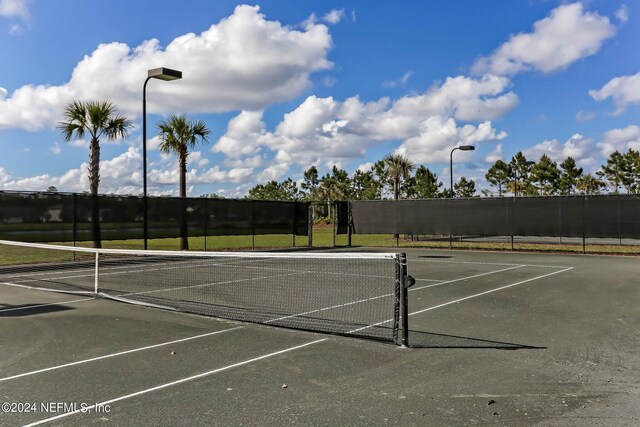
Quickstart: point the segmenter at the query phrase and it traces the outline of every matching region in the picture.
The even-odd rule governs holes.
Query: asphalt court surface
[[[418,280],[409,293],[410,350],[374,341],[290,330],[165,311],[109,301],[0,285],[0,426],[27,425],[287,425],[640,425],[640,262],[639,258],[422,250],[407,250],[410,274]]]

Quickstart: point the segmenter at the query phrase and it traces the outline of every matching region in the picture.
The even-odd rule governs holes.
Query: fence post
[[[349,201],[347,202],[348,214],[348,242],[348,247],[352,247],[352,233],[353,223],[351,206],[351,202]]]
[[[582,212],[582,244],[583,254],[586,254],[586,203],[587,194],[583,195]]]
[[[251,225],[252,245],[252,250],[255,250],[255,202],[256,201],[252,200],[250,201],[251,205]]]
[[[204,234],[204,251],[207,251],[207,243],[208,225],[208,221],[209,217],[208,212],[208,198],[204,198],[204,210],[203,214],[204,216],[204,226],[203,224],[204,230],[203,229]]]
[[[336,231],[337,213],[337,202],[333,201],[331,204],[332,213],[331,214],[332,222],[333,246],[335,249],[336,245],[336,235],[337,229]]]
[[[313,229],[314,217],[313,212],[314,212],[312,203],[310,203],[308,209],[308,247],[312,248],[313,244]]]

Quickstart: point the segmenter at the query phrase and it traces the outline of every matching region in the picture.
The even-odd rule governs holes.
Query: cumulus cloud
[[[614,36],[616,31],[615,27],[606,16],[601,16],[595,12],[585,11],[582,3],[577,3],[562,5],[551,11],[548,16],[534,23],[533,31],[528,33],[521,33],[511,36],[509,40],[499,47],[489,56],[478,59],[471,69],[476,75],[488,72],[500,75],[511,75],[522,71],[533,70],[548,73],[565,69],[576,61],[594,54],[599,50],[604,41]]]
[[[344,17],[345,13],[344,9],[342,9],[338,10],[334,9],[324,15],[322,19],[325,22],[329,24],[334,25],[338,24]]]
[[[396,150],[396,154],[401,154],[406,156],[415,163],[424,163],[445,162],[449,160],[451,150],[458,145],[472,145],[480,142],[500,140],[506,138],[506,133],[497,131],[492,127],[490,122],[485,122],[475,126],[470,124],[458,127],[454,119],[440,116],[435,116],[429,118],[422,123],[419,135],[408,139]],[[463,152],[458,155],[462,161],[472,159],[472,152]]]
[[[247,156],[253,156],[259,153],[270,137],[266,131],[264,122],[262,120],[262,112],[243,111],[229,121],[226,132],[213,146],[211,152],[220,152],[232,159],[236,159]]]
[[[141,173],[132,171],[137,171],[141,165],[142,159],[140,153],[134,148],[130,147],[127,151],[112,159],[100,161],[101,171],[101,193],[136,194],[140,192],[142,187],[142,180]],[[88,163],[84,162],[77,168],[71,169],[60,176],[52,176],[48,174],[25,178],[10,178],[1,183],[3,189],[20,190],[44,190],[50,186],[55,186],[61,191],[83,192],[88,190],[89,184],[87,173],[88,169]],[[127,191],[134,187],[138,191]]]
[[[594,114],[596,113],[580,110],[576,115],[576,120],[581,123],[590,121],[594,119],[596,115]]]
[[[477,79],[461,76],[449,78],[439,85],[435,85],[424,93],[404,96],[395,100],[384,98],[369,102],[362,102],[357,96],[340,101],[331,97],[321,98],[313,95],[308,97],[295,109],[285,114],[282,120],[272,132],[266,130],[262,118],[262,113],[244,111],[230,121],[227,131],[214,146],[212,150],[226,154],[225,165],[235,167],[250,159],[252,168],[264,158],[273,154],[278,166],[263,172],[266,177],[283,176],[286,167],[297,165],[304,168],[314,165],[325,165],[329,162],[344,164],[356,158],[363,158],[370,147],[393,140],[405,140],[404,149],[411,153],[416,152],[419,159],[427,159],[423,138],[432,141],[437,132],[433,130],[424,133],[425,123],[433,125],[437,122],[441,124],[453,123],[455,137],[448,139],[441,149],[446,151],[445,144],[471,143],[503,139],[505,134],[492,128],[490,119],[502,116],[517,105],[517,96],[509,91],[510,83],[508,78],[489,75]],[[469,124],[457,128],[456,120],[481,122],[476,126]],[[428,161],[443,161],[443,155],[430,156]]]
[[[497,161],[499,160],[503,160],[504,162],[503,155],[503,148],[502,144],[497,144],[496,146],[489,154],[485,156],[484,161],[485,163],[489,164],[493,164]]]
[[[544,154],[548,156],[553,160],[559,163],[563,161],[570,156],[574,158],[579,165],[584,166],[589,166],[595,164],[595,157],[597,154],[594,149],[593,140],[577,133],[561,144],[557,139],[546,140],[541,143],[537,144],[530,148],[523,150],[523,153],[528,159],[536,161]]]
[[[27,21],[30,17],[28,6],[31,0],[0,0],[0,16],[11,18],[19,18]]]
[[[155,113],[180,112],[215,113],[239,110],[260,110],[274,103],[292,99],[310,86],[310,74],[333,66],[327,57],[332,41],[326,25],[311,23],[302,32],[267,19],[256,7],[241,5],[235,8],[233,14],[199,34],[190,33],[176,38],[164,49],[155,38],[132,48],[123,43],[102,44],[77,64],[69,81],[61,86],[39,85],[27,85],[17,89],[10,96],[6,89],[0,88],[0,129],[19,128],[34,130],[53,125],[59,119],[64,105],[72,99],[112,99],[126,114],[139,114],[140,93],[147,70],[162,64],[183,71],[184,79],[173,82],[150,82],[148,89],[148,110]]]
[[[610,130],[604,133],[602,141],[598,142],[597,146],[599,147],[602,155],[608,157],[613,152],[617,150],[623,152],[629,149],[640,150],[640,127],[635,125],[631,125],[625,128],[619,128]]]
[[[622,23],[624,23],[628,22],[629,16],[629,11],[627,6],[623,4],[615,13],[616,18]]]
[[[603,101],[611,97],[616,105],[616,111],[612,114],[616,115],[621,114],[630,105],[640,103],[640,72],[633,75],[623,76],[614,78],[607,83],[600,90],[590,90],[589,94],[595,101]]]

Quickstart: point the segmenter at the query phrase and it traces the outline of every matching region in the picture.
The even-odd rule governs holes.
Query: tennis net
[[[0,285],[71,293],[90,294],[132,303],[223,318],[312,331],[361,337],[401,343],[399,335],[401,309],[406,314],[406,300],[401,290],[406,276],[406,256],[394,253],[224,252],[186,252],[83,248],[7,241],[0,240]]]

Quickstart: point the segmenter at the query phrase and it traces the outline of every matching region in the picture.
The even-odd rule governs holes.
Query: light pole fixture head
[[[475,146],[469,145],[463,145],[455,148],[459,148],[457,149],[464,151],[471,151],[475,150]]]
[[[182,79],[182,71],[175,70],[163,67],[157,68],[148,70],[148,78],[153,78],[166,81],[177,80]]]

